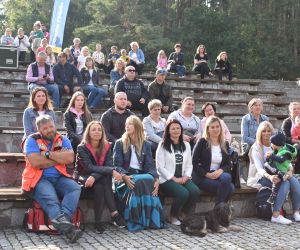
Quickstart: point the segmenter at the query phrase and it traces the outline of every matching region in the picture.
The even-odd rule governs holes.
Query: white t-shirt
[[[78,70],[80,71],[81,69],[85,67],[85,65],[86,57],[85,57],[82,55],[81,54],[78,58],[78,68],[79,66]]]
[[[131,55],[131,59],[137,63],[138,63],[138,61],[137,54],[133,52]]]
[[[87,83],[89,84],[87,85],[94,86],[92,79],[93,69],[89,69],[90,79],[89,83]]]
[[[272,151],[271,145],[270,147],[263,146],[264,162],[265,160],[266,162],[266,157],[265,156],[267,152]]]
[[[135,146],[131,144],[131,156],[130,163],[129,167],[135,169],[141,170],[141,167],[138,160],[135,150]]]
[[[83,133],[83,122],[80,118],[76,117],[75,119],[76,125],[76,134],[78,135],[82,135]]]
[[[220,145],[214,146],[213,144],[211,147],[211,163],[210,170],[213,171],[218,170],[220,167],[220,165],[222,161],[222,154]]]
[[[43,111],[37,111],[40,117],[41,116],[45,114],[45,110],[41,110]]]

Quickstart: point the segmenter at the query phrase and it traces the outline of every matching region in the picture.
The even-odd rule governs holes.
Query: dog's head
[[[221,202],[215,206],[213,210],[216,219],[217,218],[218,218],[219,224],[224,227],[228,227],[230,223],[230,221],[232,217],[232,208],[229,203]]]

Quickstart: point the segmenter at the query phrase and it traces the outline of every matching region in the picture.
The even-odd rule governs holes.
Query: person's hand
[[[174,60],[172,60],[172,63],[175,64],[177,62]]]
[[[89,176],[85,183],[85,187],[88,188],[88,187],[92,187],[95,181],[95,178],[93,176]]]
[[[268,159],[272,154],[272,152],[270,151],[268,152],[266,152],[265,157]]]
[[[287,179],[288,180],[293,176],[293,172],[294,171],[290,170],[286,173]]]
[[[190,142],[191,138],[191,137],[188,136],[183,134],[183,140],[187,142]]]
[[[213,172],[213,173],[217,180],[219,178],[224,171],[222,170],[224,169],[219,169]]]
[[[130,176],[124,175],[123,178],[124,182],[125,182],[129,189],[133,189],[134,187],[134,183],[132,179],[132,176]]]
[[[112,172],[112,176],[113,176],[115,180],[119,182],[122,181],[122,175],[116,171],[114,169]]]
[[[163,106],[162,109],[163,112],[168,112],[169,108],[169,106]]]
[[[73,88],[74,92],[75,92],[80,90],[80,86],[76,86]]]
[[[131,101],[127,100],[127,106],[129,107],[133,106],[132,105]]]
[[[145,102],[145,99],[143,98],[142,98],[138,101],[142,104],[146,103]]]
[[[183,184],[183,179],[182,178],[178,178],[174,176],[172,179],[175,183],[182,184]]]
[[[279,175],[271,175],[270,177],[270,181],[275,184],[281,183],[279,182],[281,181],[280,178],[277,176]]]
[[[45,81],[45,78],[41,77],[38,77],[38,81]]]
[[[70,87],[69,89],[68,85],[64,85],[64,89],[67,94],[70,94]]]
[[[190,178],[187,176],[183,176],[182,179],[182,184],[185,184]]]
[[[154,183],[154,189],[152,193],[152,196],[157,196],[158,195],[159,185],[159,181],[157,178]]]

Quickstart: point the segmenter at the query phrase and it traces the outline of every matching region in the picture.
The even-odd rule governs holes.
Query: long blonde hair
[[[91,144],[91,139],[89,135],[91,127],[96,124],[100,126],[102,130],[102,136],[100,140],[99,141],[99,145],[96,151],[96,155],[99,157],[102,153],[105,147],[106,143],[107,143],[105,130],[101,122],[99,121],[91,121],[87,126],[84,132],[82,142],[84,144]]]
[[[220,134],[218,140],[219,143],[222,150],[227,153],[226,141],[225,138],[222,124],[220,118],[219,118],[215,116],[209,116],[206,121],[204,130],[203,135],[203,139],[204,137],[207,141],[210,148],[211,146],[211,142],[212,142],[210,137],[209,130],[208,132],[210,126],[215,122],[218,122],[220,127]]]
[[[268,121],[264,121],[260,123],[256,132],[256,142],[259,146],[263,147],[262,142],[262,132],[267,129],[268,129],[272,130],[271,131],[273,135],[275,131],[273,125]]]
[[[130,121],[131,120],[133,124],[134,128],[135,138],[136,142],[134,146],[136,147],[138,154],[141,154],[143,144],[145,140],[143,125],[141,121],[137,116],[133,115],[131,115],[126,119],[126,123]],[[131,144],[130,138],[127,132],[125,130],[125,133],[123,134],[121,139],[123,144],[123,151],[124,153],[128,152],[129,149]]]
[[[82,92],[80,91],[76,91],[72,96],[72,97],[66,110],[65,113],[69,112],[71,107],[75,108],[75,101],[78,96],[82,96],[84,99],[84,104],[82,108],[82,112],[83,111],[85,115],[86,121],[87,124],[92,121],[92,117],[91,113],[88,108],[86,100],[86,98]]]

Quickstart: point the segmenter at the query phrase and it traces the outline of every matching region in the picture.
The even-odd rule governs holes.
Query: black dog
[[[232,215],[232,211],[231,206],[227,203],[222,202],[215,206],[214,209],[207,212],[200,213],[196,213],[189,215],[182,221],[181,225],[181,229],[183,233],[196,236],[203,237],[207,234],[210,229],[213,233],[218,232],[227,232],[229,227]]]

